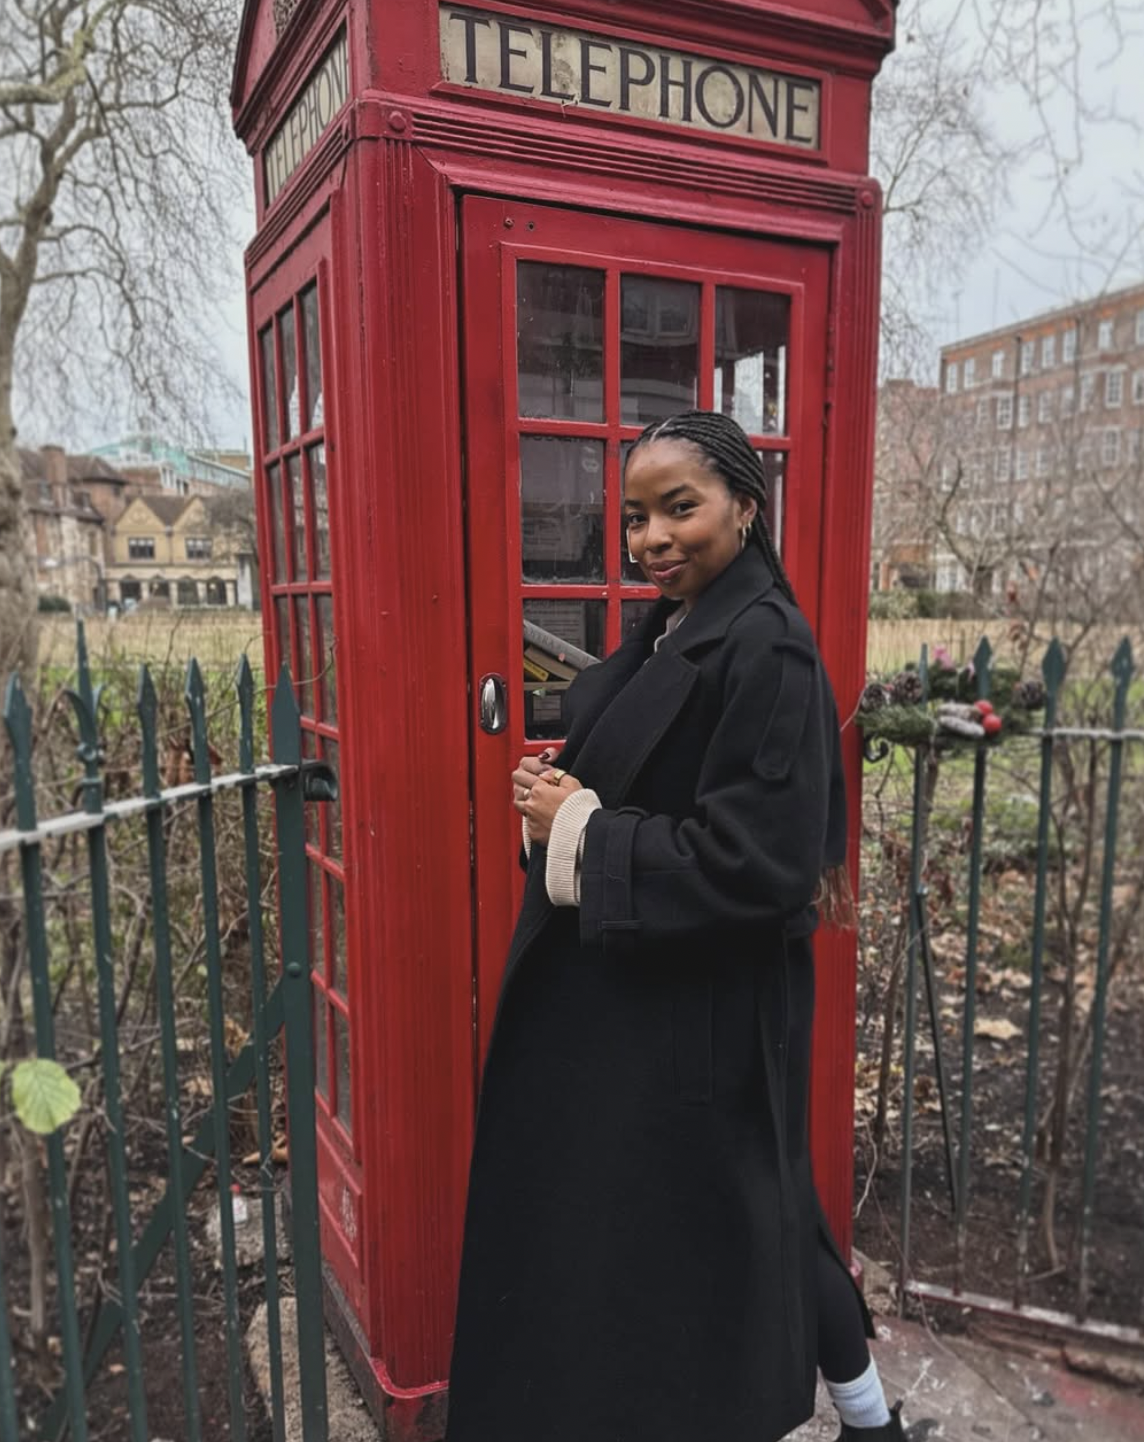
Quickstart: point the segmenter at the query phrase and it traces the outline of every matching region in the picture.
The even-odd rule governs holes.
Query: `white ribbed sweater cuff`
[[[571,793],[559,808],[554,819],[548,844],[545,879],[549,898],[554,906],[578,906],[580,902],[580,875],[585,831],[592,813],[602,807],[596,792],[589,789],[581,789]]]

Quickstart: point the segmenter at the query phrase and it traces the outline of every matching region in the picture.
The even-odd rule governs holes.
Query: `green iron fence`
[[[272,1051],[280,1045],[284,1055],[289,1153],[289,1195],[300,1380],[298,1406],[305,1442],[326,1442],[327,1430],[315,1125],[313,1028],[307,917],[303,802],[336,799],[336,779],[324,764],[304,759],[295,687],[284,667],[275,687],[269,720],[274,764],[255,764],[255,687],[245,656],[235,679],[240,722],[237,771],[212,775],[206,687],[197,661],[188,665],[185,683],[191,778],[164,786],[160,764],[156,693],[148,667],[140,668],[136,698],[142,790],[126,799],[107,800],[101,765],[99,687],[95,687],[80,624],[75,687],[67,691],[79,735],[81,808],[43,820],[37,815],[32,711],[18,678],[8,681],[3,712],[13,766],[14,827],[0,831],[0,853],[19,855],[22,925],[37,1057],[55,1059],[58,943],[45,905],[44,848],[81,834],[86,842],[87,884],[98,1006],[98,1049],[117,1275],[87,1315],[82,1315],[77,1293],[66,1131],[57,1129],[45,1138],[58,1336],[63,1382],[39,1423],[42,1439],[89,1437],[88,1393],[114,1344],[120,1347],[127,1402],[123,1434],[136,1442],[149,1440],[139,1292],[168,1241],[172,1247],[176,1284],[181,1378],[162,1381],[181,1388],[187,1442],[221,1435],[202,1415],[196,1359],[195,1278],[187,1221],[189,1197],[214,1174],[218,1200],[230,1439],[245,1442],[251,1427],[245,1411],[230,1137],[233,1105],[255,1086],[271,1398],[270,1423],[276,1442],[286,1435],[270,1084]],[[120,1067],[121,1038],[109,882],[109,830],[133,818],[145,821],[157,1021],[165,1104],[166,1186],[145,1218],[131,1195]],[[176,953],[168,886],[166,825],[174,808],[195,809],[209,1037],[211,1103],[192,1138],[184,1139],[175,995]],[[223,957],[220,939],[215,807],[220,795],[239,792],[245,877],[251,1033],[235,1057],[229,1057],[224,1029]],[[267,991],[257,796],[266,787],[273,797],[282,969]],[[0,1250],[0,1437],[16,1439],[20,1431],[10,1312],[11,1237],[7,1255]]]
[[[974,1097],[996,1059],[979,1045],[977,1002],[982,951],[982,904],[991,781],[999,752],[990,737],[959,741],[940,730],[941,695],[958,694],[964,721],[967,700],[989,701],[996,669],[988,640],[981,641],[972,666],[958,679],[944,666],[940,691],[926,647],[893,723],[865,717],[867,762],[881,764],[903,743],[912,750],[902,1050],[901,1156],[896,1181],[899,1298],[979,1310],[1058,1332],[1095,1336],[1136,1348],[1144,1345],[1138,1313],[1129,1323],[1094,1314],[1093,1270],[1102,1241],[1096,1210],[1100,1146],[1110,1127],[1126,1125],[1104,1092],[1116,888],[1144,871],[1141,849],[1141,768],[1125,768],[1128,749],[1144,741],[1144,731],[1126,724],[1135,665],[1127,638],[1117,648],[1098,692],[1106,724],[1072,725],[1061,721],[1067,689],[1065,655],[1058,640],[1050,644],[1031,692],[1035,712],[1003,746],[1006,757],[1018,749],[1036,821],[1028,859],[1033,885],[1020,901],[1028,999],[1016,1046],[1023,1042],[1019,1143],[1008,1161],[1012,1192],[1007,1211],[992,1218],[992,1254],[999,1262],[984,1285],[969,1263],[975,1224],[973,1155],[983,1150]],[[1049,923],[1052,902],[1062,911],[1070,839],[1053,807],[1062,786],[1061,757],[1066,746],[1084,779],[1095,954],[1090,1002],[1073,1033],[1052,1037],[1057,1049],[1068,1048],[1076,1070],[1070,1087],[1082,1104],[1064,1112],[1073,1137],[1066,1255],[1045,1272],[1042,1243],[1035,1237],[1035,1203],[1046,1185],[1045,1105],[1063,1072],[1046,1077],[1043,1061],[1049,961],[1059,959],[1060,933]],[[943,978],[934,954],[928,865],[942,748],[962,755],[962,802],[968,801],[968,825],[960,843],[966,866],[959,880],[960,978],[961,1001],[959,1077],[952,1076],[945,1054],[939,990]],[[940,1226],[919,1246],[914,1231],[918,1202],[914,1184],[919,1155],[918,1083],[920,1042],[931,1059],[941,1134],[928,1133],[941,1161],[929,1170],[930,1191],[949,1197],[944,1232]],[[1058,1301],[1065,1286],[1072,1300],[1066,1307],[1037,1305],[1035,1282],[1053,1277]],[[1133,835],[1122,835],[1122,810],[1128,780],[1132,783]],[[1143,1217],[1127,1268],[1142,1270]],[[992,1129],[1018,1136],[1015,1112]],[[1034,1251],[1041,1246],[1040,1275],[1034,1274]],[[876,707],[895,699],[888,687]],[[1010,674],[1007,703],[1016,695]]]

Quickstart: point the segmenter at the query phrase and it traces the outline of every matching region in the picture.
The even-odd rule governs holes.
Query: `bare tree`
[[[236,254],[232,225],[243,181],[238,149],[231,141],[226,100],[238,15],[233,0],[7,0],[0,40],[0,599],[0,674],[13,664],[29,669],[35,656],[35,594],[15,449],[17,416],[39,414],[56,432],[78,415],[119,415],[125,393],[151,415],[203,433],[212,404],[227,386],[208,327],[229,252]]]

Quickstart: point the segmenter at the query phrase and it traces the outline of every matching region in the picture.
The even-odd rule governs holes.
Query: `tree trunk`
[[[25,504],[21,472],[11,411],[11,372],[9,347],[0,336],[0,686],[4,685],[9,672],[20,672],[26,686],[30,686],[37,661],[38,647],[37,595],[34,540]]]

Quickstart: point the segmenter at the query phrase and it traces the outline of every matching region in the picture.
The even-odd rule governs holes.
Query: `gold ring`
[[[552,771],[548,778],[551,784],[559,785],[560,782],[568,773],[564,770],[556,768]]]

